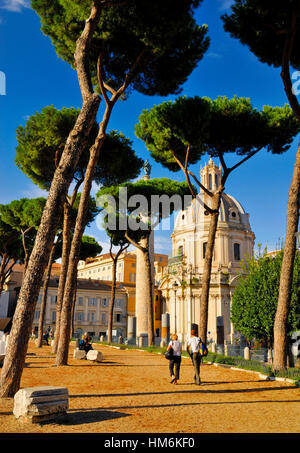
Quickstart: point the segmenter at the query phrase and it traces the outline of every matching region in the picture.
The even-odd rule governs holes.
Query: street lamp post
[[[177,329],[176,325],[177,327],[176,312],[176,294],[179,284],[178,286],[177,282],[174,282],[172,286],[173,286],[173,288],[175,296],[175,333],[174,331],[175,335],[177,333]]]

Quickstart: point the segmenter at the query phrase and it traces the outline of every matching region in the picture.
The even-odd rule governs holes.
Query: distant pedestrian
[[[45,331],[43,335],[43,340],[47,343],[45,344],[49,345],[48,341],[49,335],[48,331]]]
[[[187,350],[192,360],[194,368],[194,382],[197,386],[201,384],[200,375],[200,366],[201,362],[200,347],[201,340],[200,337],[196,336],[196,332],[193,328],[191,331],[191,336],[187,344]]]
[[[83,336],[83,337],[79,344],[79,349],[82,350],[83,350],[87,353],[88,351],[93,349],[93,348],[90,342],[91,342],[91,337],[89,336]]]
[[[180,371],[181,360],[182,344],[178,341],[178,337],[177,334],[173,334],[172,336],[171,334],[171,340],[168,345],[167,350],[168,352],[172,347],[173,351],[173,355],[169,362],[169,368],[171,379],[170,383],[172,384],[176,384],[179,379]]]

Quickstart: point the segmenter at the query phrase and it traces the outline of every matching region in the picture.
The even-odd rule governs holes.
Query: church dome
[[[249,215],[245,211],[241,204],[231,195],[223,193],[221,197],[221,201],[219,213],[219,222],[229,224],[234,228],[250,230]],[[186,228],[192,225],[197,226],[209,224],[210,220],[210,216],[206,215],[206,211],[203,204],[203,198],[202,194],[199,194],[197,200],[193,200],[192,204],[185,210],[179,212],[176,218],[174,231],[181,230]]]
[[[199,230],[209,226],[210,218],[203,204],[210,205],[210,198],[201,190],[196,199],[186,209],[179,212],[176,218],[174,232],[178,230],[183,230],[193,225],[194,229],[197,225]],[[251,230],[249,219],[249,214],[245,212],[244,208],[239,201],[231,195],[223,193],[221,199],[218,222],[227,224],[234,229]],[[201,171],[201,183],[210,190],[215,191],[218,185],[218,182],[222,176],[221,168],[215,165],[211,158],[209,162]]]

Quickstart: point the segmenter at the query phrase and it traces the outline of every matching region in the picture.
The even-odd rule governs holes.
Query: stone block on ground
[[[76,359],[84,359],[88,358],[85,356],[87,356],[85,351],[83,350],[79,350],[81,349],[76,348],[73,353],[73,358]]]
[[[66,416],[69,405],[69,400],[68,389],[64,387],[44,386],[39,387],[25,388],[19,390],[14,397],[14,406],[13,413],[16,418],[26,422],[39,423],[62,418]]]
[[[87,354],[87,360],[93,361],[100,362],[103,360],[103,356],[101,352],[96,350],[89,350]]]

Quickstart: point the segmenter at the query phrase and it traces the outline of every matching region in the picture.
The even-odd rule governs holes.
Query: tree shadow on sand
[[[64,425],[68,426],[73,425],[79,425],[92,423],[103,422],[109,420],[121,418],[130,416],[131,415],[122,412],[96,409],[94,410],[82,411],[78,410],[71,412],[68,411],[67,415],[60,420],[59,419],[55,421],[55,424],[60,425]],[[50,424],[54,423],[50,421],[43,424]]]

